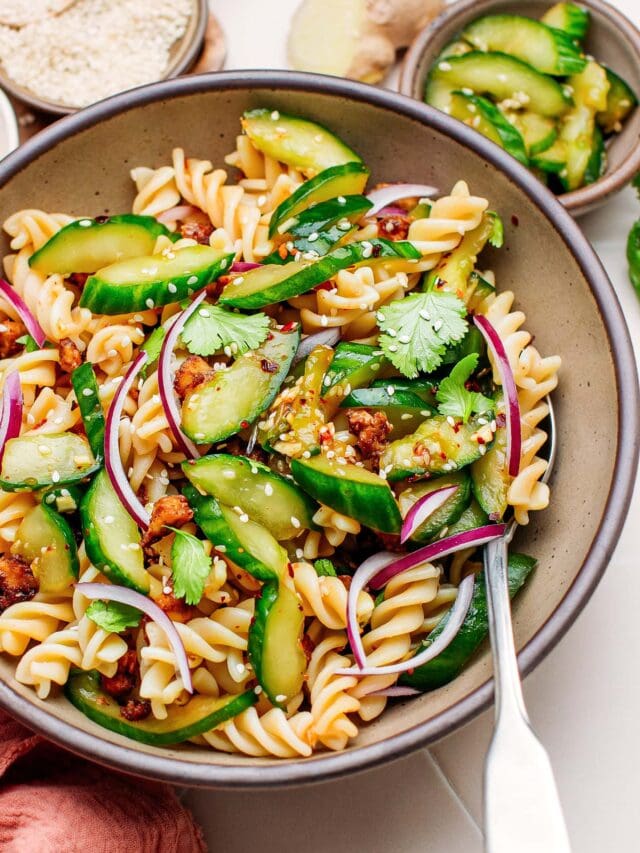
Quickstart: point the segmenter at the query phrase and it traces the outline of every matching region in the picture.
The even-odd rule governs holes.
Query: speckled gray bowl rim
[[[624,187],[640,169],[640,144],[636,137],[628,147],[625,158],[611,171],[608,167],[598,180],[572,191],[555,194],[559,202],[574,215],[579,216],[595,209]],[[403,58],[400,71],[399,88],[402,93],[410,97],[419,98],[414,93],[417,69],[424,51],[428,43],[437,33],[451,27],[461,14],[473,10],[476,0],[459,0],[449,5],[416,36]],[[636,50],[636,59],[640,64],[640,30],[625,14],[604,0],[581,0],[584,6],[597,11],[608,18],[618,29],[624,31]],[[456,23],[455,32],[460,29]]]
[[[0,187],[53,145],[110,117],[149,103],[213,90],[286,91],[318,92],[369,104],[404,115],[450,137],[475,152],[506,175],[551,221],[590,284],[610,341],[618,392],[617,475],[613,480],[605,509],[591,548],[580,571],[556,610],[518,655],[522,674],[530,672],[562,637],[588,601],[603,574],[619,539],[634,485],[640,442],[640,404],[637,373],[630,337],[617,297],[601,262],[573,219],[554,197],[517,161],[463,124],[434,109],[405,96],[346,80],[302,72],[246,70],[208,74],[159,82],[115,96],[57,122],[0,162]],[[374,744],[316,758],[271,765],[216,766],[142,753],[136,747],[111,744],[58,719],[18,694],[6,682],[0,682],[0,705],[31,728],[73,752],[110,767],[135,775],[196,787],[248,789],[316,783],[392,761],[453,731],[485,709],[492,701],[493,683],[491,679],[442,713],[415,727]]]

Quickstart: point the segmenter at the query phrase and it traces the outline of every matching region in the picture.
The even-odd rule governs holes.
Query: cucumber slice
[[[586,66],[586,60],[582,57],[580,49],[568,35],[561,30],[550,27],[539,21],[523,16],[502,14],[484,16],[477,19],[463,30],[462,37],[478,50],[486,52],[501,52],[516,57],[544,74],[565,75],[579,72]]]
[[[77,486],[69,485],[70,486],[54,487],[50,488],[42,493],[41,502],[52,509],[59,513],[73,513],[79,510],[80,504],[85,492]]]
[[[399,494],[398,501],[403,518],[415,503],[429,493],[448,486],[456,486],[457,490],[447,499],[443,505],[433,512],[411,536],[411,541],[421,543],[427,542],[439,536],[444,528],[454,524],[468,507],[471,499],[471,479],[466,471],[461,471],[454,474],[446,475],[430,481],[424,481],[410,486]]]
[[[478,307],[487,296],[495,292],[495,287],[474,270],[469,278],[467,291],[465,301],[470,314],[477,311]],[[464,346],[462,342],[453,349],[457,352],[465,350],[466,345],[475,347],[464,352],[465,355],[474,350],[480,353],[484,351],[484,342],[479,350],[474,344],[481,343],[476,334],[477,330],[472,327],[463,340],[467,342]]]
[[[584,184],[586,185],[597,181],[604,173],[606,169],[606,151],[602,132],[597,125],[594,128],[590,156],[586,168],[584,176]]]
[[[299,343],[300,335],[297,329],[291,332],[278,331],[274,329],[262,346],[241,356],[228,369],[217,371],[214,379],[190,392],[185,398],[182,408],[182,427],[185,433],[197,443],[206,443],[220,441],[248,426],[271,404],[288,372]]]
[[[435,395],[437,391],[438,385],[428,380],[422,379],[409,379],[402,377],[392,377],[376,379],[371,383],[371,387],[376,388],[385,387],[392,393],[390,389],[394,389],[394,392],[407,391],[419,397],[427,404],[425,411],[435,408]]]
[[[220,298],[220,304],[251,310],[287,300],[304,293],[335,276],[337,272],[350,266],[374,263],[392,258],[403,258],[416,261],[420,259],[420,253],[410,242],[402,241],[394,242],[377,238],[369,241],[355,242],[335,249],[320,259],[294,261],[283,266],[267,265],[252,270],[232,280],[225,288]]]
[[[316,529],[312,517],[317,508],[313,501],[289,479],[277,473],[261,463],[242,456],[220,453],[182,463],[183,471],[192,484],[228,506],[238,506],[254,521],[268,528],[277,540],[291,539],[299,534],[301,529]]]
[[[515,112],[508,114],[508,118],[519,131],[523,139],[527,152],[531,156],[541,153],[553,145],[558,135],[558,129],[555,120],[527,111],[522,112]]]
[[[153,217],[125,214],[101,219],[81,219],[70,223],[52,236],[29,260],[29,267],[46,275],[55,273],[63,275],[74,273],[93,273],[105,266],[127,259],[152,254],[158,236],[163,235],[173,240],[178,238]]]
[[[394,438],[402,437],[415,431],[424,418],[435,414],[435,409],[415,394],[410,391],[401,390],[397,392],[391,385],[389,388],[381,387],[362,388],[353,390],[341,403],[341,408],[365,408],[383,412],[393,427],[393,433]]]
[[[114,583],[124,585],[144,594],[148,593],[150,585],[149,576],[144,567],[143,553],[140,545],[141,537],[137,526],[122,504],[111,484],[107,472],[103,469],[98,474],[81,502],[80,513],[87,555],[94,566],[104,573]]]
[[[81,414],[88,441],[93,453],[97,460],[101,461],[104,455],[105,420],[99,396],[99,388],[93,366],[90,362],[86,362],[72,372],[71,380]]]
[[[439,56],[438,59],[443,59],[450,56],[460,56],[473,51],[473,47],[467,42],[460,39],[456,39],[444,47]]]
[[[121,714],[121,708],[115,699],[101,688],[100,677],[96,671],[83,672],[75,670],[64,688],[66,697],[77,709],[102,727],[134,740],[154,746],[164,746],[184,742],[213,729],[257,703],[258,697],[253,690],[236,695],[217,698],[196,694],[184,705],[168,705],[166,718],[161,720],[151,717],[135,722],[127,721]]]
[[[582,41],[588,32],[590,14],[587,9],[570,2],[560,2],[548,9],[541,18],[541,22],[548,26],[563,31],[574,40]]]
[[[564,144],[566,155],[565,167],[558,174],[562,187],[564,191],[572,191],[584,185],[587,168],[593,152],[595,124],[593,112],[586,106],[580,105],[573,108],[564,121],[560,134],[560,141]]]
[[[486,445],[481,445],[474,437],[481,425],[477,421],[478,416],[473,416],[467,423],[451,425],[443,415],[437,415],[423,422],[414,433],[407,437],[390,443],[383,452],[380,459],[380,468],[386,471],[388,480],[393,482],[415,476],[426,476],[442,475],[450,472],[452,468],[462,468],[480,458]]]
[[[99,464],[93,455],[86,439],[72,433],[23,436],[9,440],[5,446],[0,475],[0,486],[7,491],[35,490],[52,485],[63,485],[78,481],[97,471]]]
[[[244,131],[249,137],[254,147],[268,156],[309,173],[315,174],[329,167],[350,162],[360,162],[361,158],[333,133],[317,123],[295,116],[288,115],[262,108],[245,112],[241,121]]]
[[[263,587],[261,596],[256,601],[255,615],[249,630],[248,641],[248,654],[258,680],[273,705],[282,707],[301,691],[306,667],[306,659],[301,643],[304,626],[304,617],[301,604],[296,594],[282,584],[268,583]]]
[[[508,121],[498,108],[487,99],[477,95],[454,92],[451,98],[450,115],[476,130],[504,149],[516,159],[526,166],[529,162],[523,139],[516,127]]]
[[[101,314],[118,314],[134,312],[178,302],[214,281],[231,266],[235,255],[223,253],[206,245],[196,245],[177,250],[166,251],[161,254],[142,256],[119,262],[100,269],[86,281],[79,305]]]
[[[607,79],[609,83],[609,87],[605,109],[598,112],[595,119],[605,134],[620,132],[622,124],[637,105],[638,101],[636,95],[627,83],[619,76],[609,68],[605,68]]]
[[[31,563],[33,574],[38,580],[40,593],[58,593],[67,589],[78,578],[79,566],[76,543],[70,526],[62,516],[46,505],[40,504],[33,508],[24,518],[18,528],[13,550]]]
[[[339,464],[336,459],[329,459],[325,456],[321,455],[307,459],[292,459],[291,470],[295,479],[307,493],[320,502],[360,522],[370,528],[388,533],[399,533],[402,521],[396,500],[387,483],[377,475],[363,468],[352,465]]]
[[[425,95],[426,102],[447,113],[450,109],[452,92],[462,89],[468,89],[479,94],[488,94],[498,101],[512,98],[516,92],[525,94],[527,108],[546,116],[557,116],[563,114],[571,104],[571,100],[557,81],[533,68],[525,62],[503,53],[483,53],[474,51],[467,54],[438,61],[429,73]]]
[[[540,169],[543,173],[556,175],[565,169],[568,155],[566,146],[564,140],[556,139],[552,146],[542,152],[531,157],[531,163],[535,168]]]
[[[482,509],[492,521],[498,521],[504,517],[507,509],[507,494],[511,479],[508,474],[506,454],[506,431],[505,427],[499,427],[496,432],[494,443],[486,454],[473,463],[471,467],[471,473],[473,492],[478,503]]]
[[[389,373],[393,368],[379,348],[371,345],[348,342],[339,342],[335,349],[333,359],[323,382],[325,395],[338,398],[349,394],[351,390],[365,386],[378,377]]]
[[[487,515],[478,504],[474,498],[469,505],[455,522],[448,527],[446,535],[450,536],[469,531],[489,523],[489,519]]]
[[[275,210],[270,220],[269,227],[269,238],[273,237],[277,233],[286,233],[290,222],[296,218],[299,214],[312,206],[331,199],[361,194],[364,190],[370,173],[368,168],[362,162],[349,162],[327,168],[311,179],[303,183],[286,199]]]
[[[215,498],[201,495],[195,487],[187,484],[182,491],[193,510],[196,522],[217,551],[224,553],[225,557],[259,580],[268,581],[276,580],[282,576],[286,570],[288,559],[285,551],[266,528],[238,514],[236,510],[220,504]]]

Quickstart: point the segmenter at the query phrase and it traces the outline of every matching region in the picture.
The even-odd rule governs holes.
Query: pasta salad
[[[512,513],[521,525],[550,502],[543,456],[546,397],[556,385],[560,358],[539,354],[509,291],[497,292],[493,274],[476,266],[485,244],[499,250],[504,238],[500,217],[461,180],[446,194],[423,184],[381,184],[367,191],[370,170],[342,140],[318,124],[268,108],[245,113],[235,151],[225,159],[237,176],[175,148],[167,165],[132,169],[135,192],[131,212],[94,218],[23,209],[4,221],[12,245],[0,286],[0,454],[0,652],[15,659],[15,679],[45,699],[60,689],[81,712],[110,730],[154,746],[191,742],[226,752],[287,758],[310,756],[314,750],[341,750],[395,698],[438,688],[456,676],[488,633],[480,547],[504,531],[503,518]],[[512,594],[524,584],[536,560],[512,553],[508,569]]]

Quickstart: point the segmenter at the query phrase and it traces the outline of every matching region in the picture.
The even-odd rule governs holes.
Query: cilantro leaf
[[[179,598],[184,598],[187,604],[194,605],[200,601],[204,592],[205,584],[211,570],[212,562],[205,552],[203,542],[196,537],[188,533],[169,527],[176,534],[171,551],[172,570],[174,594]]]
[[[138,627],[142,614],[138,609],[126,604],[110,601],[95,600],[90,604],[85,613],[94,623],[107,632],[119,633],[130,627]]]
[[[245,315],[228,310],[218,306],[203,304],[187,322],[182,332],[181,337],[183,343],[191,353],[203,356],[209,356],[230,346],[234,355],[240,355],[259,346],[267,338],[270,320],[264,313]]]
[[[419,372],[430,373],[441,364],[446,345],[461,340],[467,332],[466,305],[455,295],[445,291],[433,291],[412,294],[380,308],[377,315],[381,332],[379,344],[386,356],[399,371],[408,378],[415,378]]]
[[[479,356],[475,353],[471,353],[459,361],[450,372],[449,376],[441,381],[436,396],[439,411],[442,415],[460,418],[465,423],[474,412],[478,413],[488,411],[493,408],[493,401],[480,393],[467,390],[465,384],[477,366]]]
[[[504,226],[502,220],[498,214],[492,211],[488,212],[488,214],[492,220],[492,229],[488,239],[488,241],[494,248],[502,248],[504,241]]]
[[[319,559],[314,562],[314,566],[317,576],[326,576],[337,577],[337,573],[332,561],[328,559]]]
[[[166,334],[166,330],[163,326],[159,326],[152,331],[139,349],[147,353],[147,361],[145,362],[144,369],[146,371],[156,362],[159,357],[163,342]]]
[[[26,334],[16,339],[16,343],[20,344],[25,346],[27,354],[41,349],[40,348],[37,343],[34,339],[30,334]]]

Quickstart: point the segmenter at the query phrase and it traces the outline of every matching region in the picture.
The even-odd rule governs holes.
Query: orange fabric
[[[179,801],[171,787],[119,774],[89,763],[53,746],[0,711],[0,850],[4,853],[88,853],[203,853],[206,849],[201,833],[190,814]]]

